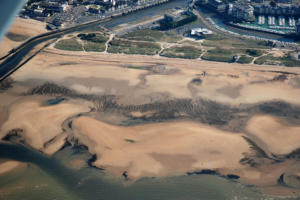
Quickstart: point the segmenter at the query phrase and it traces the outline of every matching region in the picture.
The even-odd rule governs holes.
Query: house
[[[203,37],[205,35],[209,35],[214,33],[212,31],[205,28],[194,28],[192,29],[191,30],[191,36],[196,37]]]

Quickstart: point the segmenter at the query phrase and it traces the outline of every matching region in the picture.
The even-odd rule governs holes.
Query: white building
[[[204,35],[206,35],[213,34],[213,33],[212,31],[205,28],[194,28],[192,29],[191,30],[191,36],[196,36],[200,37]]]

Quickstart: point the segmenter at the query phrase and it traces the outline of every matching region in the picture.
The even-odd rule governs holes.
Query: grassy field
[[[271,47],[269,43],[264,41],[260,41],[247,39],[243,39],[243,40],[235,38],[225,36],[217,34],[214,34],[210,35],[206,35],[202,44],[203,46],[212,47],[228,48],[243,49],[255,48],[256,49],[270,49]]]
[[[218,48],[207,50],[207,51],[201,58],[205,60],[213,61],[224,62],[232,62],[233,60],[233,56],[236,55],[237,52],[233,50],[223,49],[216,47]]]
[[[266,54],[266,51],[254,49],[247,49],[245,53],[249,55],[250,56],[257,57],[262,56],[265,52]]]
[[[105,43],[109,38],[109,37],[101,33],[88,33],[86,34],[82,33],[77,35],[81,40],[97,43]]]
[[[199,58],[202,52],[202,50],[193,46],[174,46],[164,50],[161,54],[161,56],[163,56],[173,58],[177,58],[194,59]]]
[[[85,51],[98,52],[103,52],[105,49],[105,43],[100,43],[88,42],[84,42],[84,46],[83,46]]]
[[[248,64],[252,62],[253,61],[253,57],[252,57],[245,55],[241,55],[237,61],[237,63],[244,64]]]
[[[296,60],[290,55],[286,55],[282,57],[276,57],[272,55],[269,54],[261,57],[254,61],[255,64],[264,65],[262,64],[269,65],[281,65],[289,67],[300,67],[300,61]]]
[[[159,44],[151,42],[133,41],[124,40],[116,38],[109,43],[108,52],[111,53],[117,53],[134,54],[151,55],[155,55],[159,52],[161,48]]]
[[[102,33],[85,33],[87,34],[82,33],[77,35],[84,43],[84,49],[87,51],[99,52],[103,52],[105,49],[105,44],[109,38],[108,36]]]
[[[58,49],[72,51],[83,51],[82,45],[74,38],[70,38],[72,39],[66,39],[60,40],[56,43],[54,47]]]
[[[174,43],[182,39],[182,37],[168,32],[165,32],[156,30],[146,29],[142,29],[140,30],[136,30],[132,32],[125,34],[119,37],[129,40],[150,41],[153,42],[165,42]]]

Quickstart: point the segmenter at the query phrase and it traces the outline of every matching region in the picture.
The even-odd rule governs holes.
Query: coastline
[[[1,138],[7,137],[13,141],[25,141],[25,145],[50,156],[61,151],[67,144],[83,146],[93,156],[87,161],[88,165],[103,169],[114,176],[135,182],[147,177],[155,177],[160,178],[209,174],[248,185],[252,185],[272,193],[277,189],[283,190],[281,194],[287,194],[291,191],[300,194],[299,190],[294,185],[298,186],[299,171],[290,166],[298,166],[299,123],[300,67],[264,66],[249,64],[225,63],[153,56],[116,54],[89,52],[73,52],[58,50],[50,46],[44,49],[10,77],[12,81],[8,87],[0,90],[0,108],[1,112],[0,121]],[[4,172],[8,172],[18,166],[13,161],[4,166]],[[164,66],[161,71],[153,70],[156,66]],[[56,101],[57,97],[64,100]],[[83,162],[77,162],[79,167]]]

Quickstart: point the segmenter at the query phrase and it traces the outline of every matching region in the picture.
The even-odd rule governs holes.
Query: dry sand
[[[300,148],[300,125],[292,125],[285,121],[284,119],[276,118],[272,116],[256,116],[249,121],[247,127],[247,131],[254,137],[261,141],[262,145],[261,145],[267,152],[278,155],[290,154],[293,150]]]
[[[96,154],[99,159],[94,164],[98,167],[102,167],[110,171],[116,172],[121,175],[126,170],[129,176],[134,179],[144,176],[162,176],[180,174],[190,171],[205,169],[219,169],[223,168],[232,172],[243,167],[239,162],[243,157],[243,153],[250,151],[247,142],[240,136],[243,134],[232,134],[207,126],[198,123],[188,122],[180,122],[160,123],[141,125],[130,127],[120,127],[107,124],[89,117],[81,117],[74,120],[75,135],[81,142],[88,146],[91,152]]]
[[[221,63],[192,60],[161,58],[151,56],[131,55],[121,55],[97,53],[70,52],[55,50],[50,48],[40,54],[14,74],[14,78],[18,80],[26,80],[30,78],[47,80],[56,82],[82,93],[97,94],[117,94],[124,97],[122,103],[127,103],[133,104],[132,99],[136,100],[138,104],[144,102],[146,98],[150,98],[154,94],[163,94],[163,99],[167,96],[171,98],[202,98],[233,105],[248,104],[253,104],[266,101],[279,100],[298,105],[300,104],[300,88],[290,83],[292,79],[299,77],[300,72],[300,68],[268,67],[248,65]],[[168,75],[164,74],[150,73],[147,70],[123,68],[127,65],[136,66],[148,66],[163,65],[178,72]],[[282,81],[271,81],[277,76],[281,74],[272,71],[284,71],[296,74],[287,74],[287,79]],[[195,78],[201,78],[202,84],[198,85],[188,84]],[[69,65],[60,65],[67,62],[74,63]],[[200,75],[205,71],[205,76]]]
[[[9,111],[9,116],[7,121],[3,125],[0,130],[0,138],[4,137],[10,130],[17,129],[21,129],[24,131],[22,134],[28,144],[36,149],[41,150],[49,154],[55,153],[60,147],[64,145],[65,141],[66,135],[62,133],[62,124],[64,120],[76,114],[89,111],[88,104],[83,102],[75,104],[71,102],[62,103],[58,105],[48,106],[43,106],[40,102],[32,101],[22,101],[14,104]],[[55,142],[51,145],[47,146],[45,144],[55,138]]]

